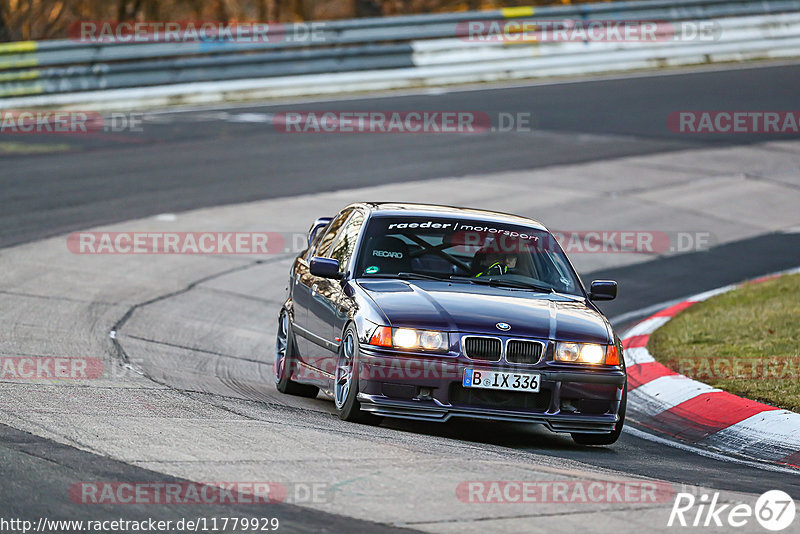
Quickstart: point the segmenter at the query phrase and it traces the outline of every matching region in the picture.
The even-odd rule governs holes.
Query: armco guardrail
[[[178,42],[95,42],[78,39],[0,44],[0,108],[95,103],[154,104],[211,101],[226,98],[265,97],[424,85],[635,69],[673,65],[779,57],[800,56],[800,0],[763,0],[758,2],[723,0],[661,0],[524,8],[510,8],[492,11],[347,20],[269,27],[269,39],[200,39]],[[646,40],[545,39],[541,31],[554,21],[599,22],[654,23],[657,38]],[[470,22],[511,31],[484,39],[471,33]],[[523,23],[540,26],[526,34],[531,40],[515,40]]]

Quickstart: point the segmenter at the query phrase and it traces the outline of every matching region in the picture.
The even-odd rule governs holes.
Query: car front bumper
[[[409,368],[407,356],[362,350],[359,362],[359,401],[363,410],[386,417],[444,422],[453,417],[542,424],[554,432],[604,433],[612,431],[619,418],[618,413],[626,378],[624,370],[617,368],[591,369],[553,369],[542,363],[536,366],[502,365],[459,358],[415,357],[420,372],[410,373],[401,371]],[[464,388],[461,383],[464,371],[467,367],[540,374],[540,393],[513,392]]]

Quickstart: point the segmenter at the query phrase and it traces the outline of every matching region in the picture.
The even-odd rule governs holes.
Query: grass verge
[[[800,411],[800,273],[744,286],[696,304],[681,312],[651,336],[648,349],[656,360],[678,372],[734,394],[794,411]]]

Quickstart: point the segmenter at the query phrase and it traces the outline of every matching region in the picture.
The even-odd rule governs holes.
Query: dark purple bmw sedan
[[[293,263],[286,301],[279,314],[275,367],[277,387],[283,393],[313,397],[321,390],[332,398],[342,420],[375,423],[386,417],[445,422],[453,417],[543,424],[554,432],[568,432],[579,444],[600,445],[615,443],[623,427],[626,401],[626,374],[621,346],[608,321],[591,301],[615,299],[617,288],[615,281],[594,281],[587,292],[554,236],[538,222],[518,216],[480,210],[431,205],[388,203],[359,203],[348,206],[336,216],[317,219],[308,233],[308,247]]]

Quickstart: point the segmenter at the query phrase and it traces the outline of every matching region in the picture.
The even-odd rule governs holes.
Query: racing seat
[[[387,236],[374,236],[369,239],[366,251],[366,256],[363,262],[363,266],[367,274],[397,274],[400,272],[411,272],[411,260],[408,245],[399,238]]]

